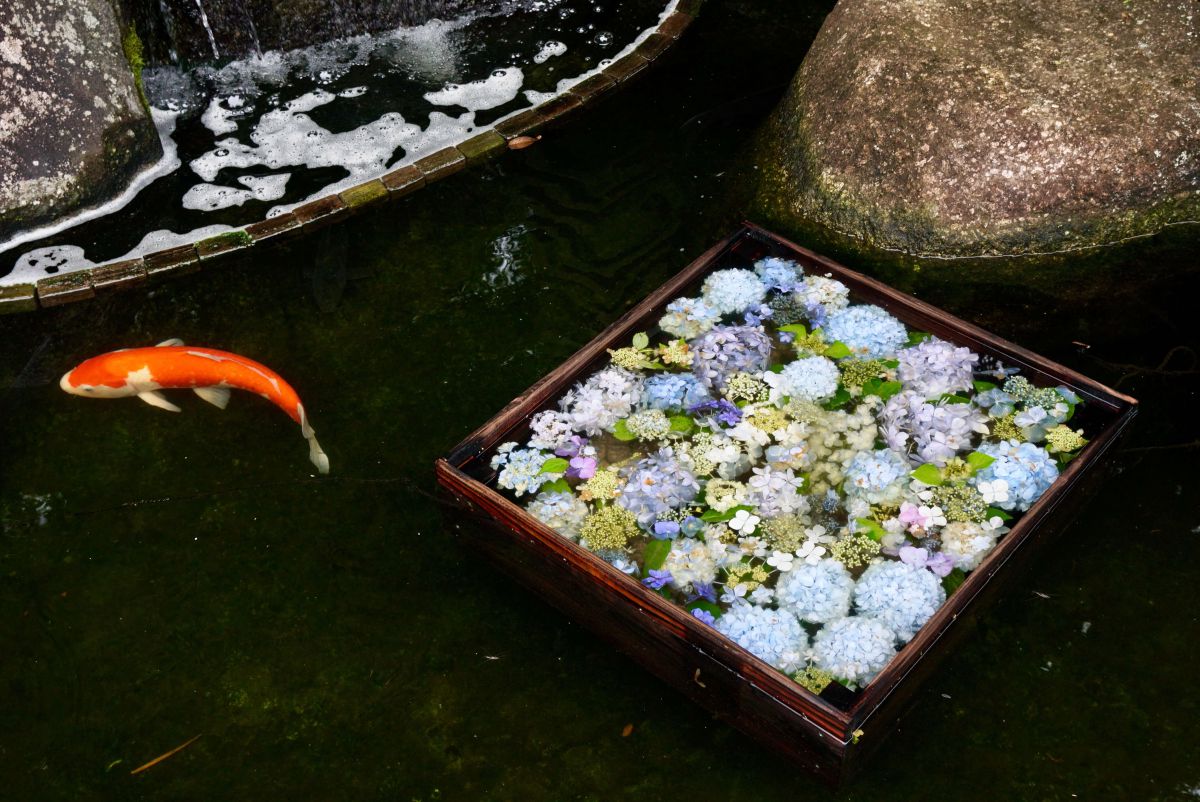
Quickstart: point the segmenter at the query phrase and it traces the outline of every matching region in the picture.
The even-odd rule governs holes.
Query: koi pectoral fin
[[[194,392],[203,400],[221,409],[225,409],[230,400],[231,390],[225,387],[212,387],[198,387],[194,388]]]
[[[172,412],[181,412],[180,408],[165,398],[159,391],[150,390],[139,393],[137,397],[151,405]]]

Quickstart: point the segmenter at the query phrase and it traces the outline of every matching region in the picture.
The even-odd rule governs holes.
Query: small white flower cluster
[[[814,356],[796,360],[786,365],[780,373],[766,372],[762,378],[771,388],[771,401],[779,405],[783,404],[784,397],[816,402],[830,398],[836,393],[840,375],[836,364],[825,356]]]
[[[789,611],[767,609],[752,604],[740,603],[735,604],[714,623],[717,630],[762,660],[785,672],[795,672],[804,665],[808,642],[807,634],[796,616]]]
[[[878,433],[874,413],[878,403],[867,399],[851,412],[840,410],[825,413],[813,423],[808,442],[812,457],[812,466],[809,472],[810,492],[821,493],[840,487],[844,480],[846,467],[858,452],[873,449]]]
[[[626,420],[626,429],[640,440],[655,440],[663,438],[670,432],[671,426],[670,418],[661,410],[653,408],[632,413]]]
[[[824,558],[812,563],[805,563],[794,567],[782,575],[776,586],[776,599],[781,608],[787,609],[796,614],[801,620],[811,623],[824,623],[847,615],[850,609],[855,582],[841,562],[831,558]]]
[[[542,491],[525,507],[533,516],[564,536],[574,541],[578,540],[584,519],[589,511],[586,503],[581,500],[572,492],[554,492]]]
[[[863,615],[876,618],[886,624],[901,641],[907,642],[944,602],[946,595],[940,580],[931,571],[902,562],[886,561],[873,564],[860,576],[855,589],[854,600],[857,610]]]
[[[724,269],[710,274],[702,286],[702,296],[705,303],[722,314],[735,314],[743,312],[752,306],[762,303],[766,296],[767,288],[754,272],[742,269]]]
[[[894,635],[887,625],[874,618],[857,616],[836,619],[826,624],[817,634],[813,642],[814,663],[820,668],[830,672],[837,678],[864,686],[887,664],[896,653]]]
[[[797,300],[819,319],[816,321],[818,325],[832,314],[846,308],[849,304],[849,289],[842,283],[834,279],[822,276],[808,275],[801,283],[795,293]]]
[[[560,401],[560,408],[569,415],[574,430],[593,436],[613,429],[617,421],[628,416],[641,394],[641,379],[633,372],[624,368],[610,367],[593,374],[585,381],[566,393]]]
[[[721,513],[726,512],[737,506],[747,505],[748,490],[744,482],[720,479],[710,479],[705,485],[705,501],[710,508]]]
[[[913,347],[902,349],[895,355],[899,363],[896,375],[906,388],[921,394],[928,399],[935,399],[945,394],[972,389],[975,366],[980,358],[966,347],[960,347],[936,338],[930,338]]]
[[[903,324],[880,307],[869,305],[856,305],[831,314],[824,328],[824,339],[829,342],[841,341],[857,355],[868,358],[886,358],[891,356],[907,342],[908,334]]]
[[[531,437],[528,444],[535,449],[554,450],[560,448],[569,443],[574,433],[574,424],[572,418],[564,412],[552,410],[545,410],[534,415],[530,420]]]

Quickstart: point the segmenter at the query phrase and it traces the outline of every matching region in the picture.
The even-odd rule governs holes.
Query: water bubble
[[[614,41],[614,35],[610,32],[606,31],[602,31],[593,36],[593,42],[602,47],[609,47]]]
[[[230,151],[224,148],[215,150],[214,154],[218,157],[225,157],[229,155]]]

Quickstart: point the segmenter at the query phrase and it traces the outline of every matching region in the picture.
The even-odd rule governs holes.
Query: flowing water
[[[1186,800],[1200,795],[1200,736],[1194,658],[1200,525],[1196,403],[1200,382],[1196,357],[1194,237],[1157,238],[1109,256],[1110,289],[1067,299],[975,275],[971,284],[946,283],[922,271],[851,262],[997,332],[1142,398],[1142,413],[1117,469],[1086,510],[1004,595],[918,694],[912,711],[855,785],[833,794],[709,716],[466,551],[443,527],[433,495],[432,460],[726,232],[742,214],[724,185],[738,152],[783,89],[830,4],[710,4],[674,55],[635,85],[536,144],[283,250],[255,252],[252,261],[133,293],[0,322],[0,797],[13,800],[268,799],[361,800],[786,800],[805,799]],[[312,478],[299,428],[259,399],[241,393],[224,413],[184,394],[178,416],[132,401],[89,401],[61,393],[57,377],[84,358],[109,349],[171,338],[251,355],[283,373],[298,389],[334,466],[329,478]],[[135,777],[131,770],[198,735],[189,747]]]

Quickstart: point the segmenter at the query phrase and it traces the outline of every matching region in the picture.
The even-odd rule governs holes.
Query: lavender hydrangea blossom
[[[691,346],[694,353],[693,370],[697,378],[708,387],[717,390],[723,389],[726,379],[732,374],[740,371],[754,373],[765,369],[768,365],[771,351],[771,341],[762,328],[755,326],[716,326],[710,331],[693,341]]]
[[[935,399],[945,394],[971,390],[975,367],[980,358],[967,348],[957,346],[936,338],[931,338],[912,347],[901,349],[896,356],[899,363],[897,376],[905,388],[921,394],[928,399]]]
[[[770,290],[787,293],[794,291],[797,287],[803,272],[799,265],[793,261],[776,257],[766,257],[755,263],[754,270],[763,284]]]
[[[907,455],[914,464],[924,462],[942,466],[958,453],[970,449],[976,435],[988,433],[985,415],[972,404],[943,402],[935,404],[927,401],[923,394],[907,389],[890,398],[879,414],[880,424],[887,445],[896,452]]]

